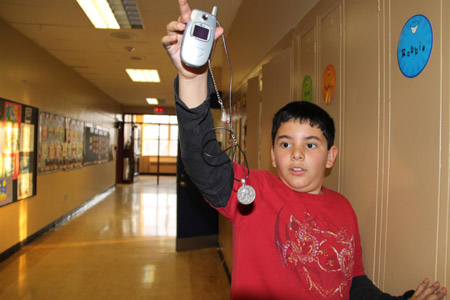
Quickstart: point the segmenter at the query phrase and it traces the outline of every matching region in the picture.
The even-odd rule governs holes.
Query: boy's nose
[[[304,153],[298,149],[294,149],[294,151],[292,151],[291,155],[291,159],[294,160],[300,160],[304,159]]]

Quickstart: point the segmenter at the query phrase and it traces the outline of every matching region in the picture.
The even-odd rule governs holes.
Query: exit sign
[[[164,113],[164,108],[162,107],[155,107],[154,109],[154,113]]]

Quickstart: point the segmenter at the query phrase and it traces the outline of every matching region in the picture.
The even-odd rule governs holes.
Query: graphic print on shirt
[[[281,259],[283,266],[294,272],[297,277],[302,281],[304,289],[321,297],[325,298],[337,296],[344,297],[343,291],[351,283],[352,277],[355,254],[355,244],[354,237],[348,235],[346,228],[333,228],[333,224],[328,224],[328,228],[320,228],[317,223],[315,218],[305,211],[303,218],[297,218],[293,215],[284,213],[282,208],[278,214],[275,226],[275,240]]]

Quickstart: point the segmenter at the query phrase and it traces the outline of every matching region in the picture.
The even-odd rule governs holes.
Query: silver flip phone
[[[191,67],[200,67],[206,64],[211,54],[216,26],[217,7],[214,6],[211,14],[195,9],[191,12],[191,18],[186,26],[181,47],[181,60],[187,65]]]

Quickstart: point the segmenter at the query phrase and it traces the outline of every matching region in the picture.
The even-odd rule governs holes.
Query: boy
[[[236,299],[394,299],[378,290],[365,275],[362,264],[362,254],[356,217],[348,201],[342,195],[323,187],[324,170],[333,166],[338,151],[334,143],[334,123],[327,113],[317,106],[307,102],[292,102],[281,109],[274,117],[272,136],[273,144],[271,152],[273,166],[277,169],[278,178],[265,170],[254,170],[250,172],[241,165],[225,163],[228,159],[225,154],[216,156],[220,151],[212,132],[213,122],[209,107],[209,96],[213,91],[213,85],[206,68],[192,69],[182,64],[180,58],[180,48],[183,31],[190,16],[190,9],[187,0],[179,0],[181,15],[178,22],[174,21],[167,25],[168,35],[162,38],[162,42],[179,74],[174,84],[182,158],[187,172],[209,203],[233,223],[233,267],[231,297]],[[397,299],[442,299],[446,293],[446,288],[439,289],[439,282],[430,286],[427,278],[415,291],[410,291]],[[242,186],[242,179],[256,190],[256,200],[249,206],[240,205],[237,198],[238,189]],[[215,39],[222,35],[222,28],[216,28]],[[202,144],[205,136],[208,142]]]

